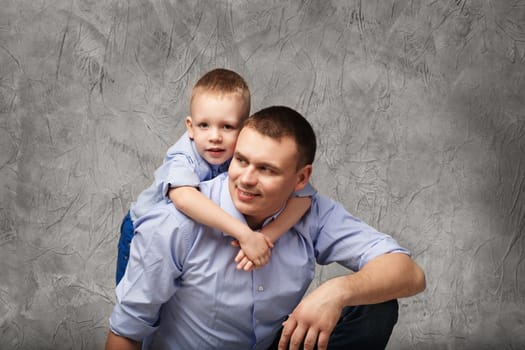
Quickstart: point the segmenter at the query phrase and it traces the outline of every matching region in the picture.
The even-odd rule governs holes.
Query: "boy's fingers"
[[[239,251],[236,256],[234,260],[235,260],[235,262],[239,263],[244,257],[245,259],[245,255],[243,250],[239,250]]]
[[[244,271],[248,271],[255,265],[250,261],[248,261],[244,266]]]
[[[249,262],[251,263],[249,259],[246,256],[242,258],[242,260],[238,263],[236,268],[239,270],[244,269],[245,269],[245,267]]]

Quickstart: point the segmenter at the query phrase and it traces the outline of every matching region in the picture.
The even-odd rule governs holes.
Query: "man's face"
[[[287,200],[293,192],[302,189],[307,183],[311,174],[311,165],[306,165],[297,171],[297,147],[293,138],[286,136],[278,140],[265,136],[251,128],[246,127],[240,132],[232,161],[229,168],[229,189],[235,206],[246,218],[249,225],[253,227],[260,225],[266,218],[272,215],[285,206]]]
[[[241,125],[241,121],[246,108],[242,99],[238,96],[234,94],[219,95],[214,93],[200,92],[195,95],[192,102],[191,109],[192,115],[186,118],[186,126],[190,138],[194,140],[198,153],[209,163],[213,165],[219,165],[230,159],[233,153],[237,137],[239,133]]]

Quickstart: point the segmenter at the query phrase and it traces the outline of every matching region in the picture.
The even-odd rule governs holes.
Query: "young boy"
[[[238,269],[250,270],[265,264],[270,256],[270,249],[275,241],[300,219],[310,205],[310,196],[316,192],[311,186],[290,199],[282,214],[260,232],[254,232],[245,224],[229,215],[198,190],[199,182],[210,179],[227,170],[233,153],[238,134],[245,119],[249,116],[250,106],[250,91],[244,79],[235,72],[224,69],[215,69],[202,76],[193,88],[190,103],[190,116],[186,117],[187,132],[169,149],[162,165],[156,170],[154,183],[140,194],[136,202],[132,203],[130,210],[122,222],[118,250],[116,281],[118,285],[125,271],[129,254],[129,247],[134,233],[133,222],[160,201],[171,200],[177,208],[196,221],[215,228],[233,237],[241,249],[235,259]]]

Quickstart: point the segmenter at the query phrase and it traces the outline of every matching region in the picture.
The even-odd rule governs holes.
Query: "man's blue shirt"
[[[236,270],[234,258],[239,249],[230,245],[231,238],[214,229],[195,222],[180,212],[170,203],[161,202],[137,220],[129,264],[124,277],[117,287],[117,302],[110,318],[111,330],[117,334],[165,349],[265,349],[269,347],[287,316],[301,300],[314,276],[315,263],[326,264],[336,262],[356,272],[369,261],[382,254],[395,252],[411,254],[388,235],[379,232],[351,215],[339,204],[316,193],[312,198],[311,208],[296,225],[275,243],[269,262],[261,268],[248,272]],[[243,217],[234,207],[228,188],[228,176],[224,174],[200,184],[201,191],[233,216],[245,222]]]

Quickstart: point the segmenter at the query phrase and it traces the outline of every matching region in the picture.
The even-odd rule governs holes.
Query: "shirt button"
[[[264,288],[261,284],[258,288],[259,293],[260,292],[263,292],[264,290]]]

